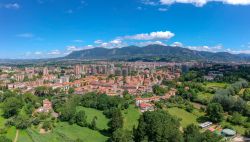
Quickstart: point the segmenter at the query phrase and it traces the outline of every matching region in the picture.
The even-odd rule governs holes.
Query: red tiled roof
[[[141,108],[152,107],[154,105],[147,103],[141,103],[140,106]]]

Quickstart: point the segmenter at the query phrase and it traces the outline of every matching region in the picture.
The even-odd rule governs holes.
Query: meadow
[[[38,128],[33,126],[32,127],[25,130],[18,130],[14,127],[11,127],[7,128],[7,132],[1,135],[5,135],[8,138],[14,141],[17,131],[19,131],[18,133],[17,140],[16,142],[69,142],[79,139],[85,142],[104,142],[108,140],[109,136],[106,136],[106,134],[102,134],[101,132],[92,130],[86,127],[81,127],[75,124],[71,125],[69,123],[65,122],[56,122],[53,130],[44,134],[40,133]],[[97,119],[97,128],[102,131],[109,128],[108,125],[109,120],[104,114],[103,116],[103,112],[95,109],[82,107],[77,107],[77,111],[84,110],[87,116],[87,121],[89,124],[96,115]],[[124,119],[124,128],[130,130],[132,130],[134,126],[138,126],[138,120],[141,114],[138,108],[131,104],[127,110],[123,110],[122,112]],[[2,115],[0,115],[0,128],[6,128],[4,125],[6,119],[2,117]],[[1,110],[0,109],[0,114],[1,114]]]
[[[187,127],[190,124],[198,124],[197,119],[199,117],[191,113],[186,111],[186,110],[180,108],[174,107],[172,108],[168,108],[167,110],[171,115],[175,116],[180,119],[181,119],[180,123],[183,128]]]

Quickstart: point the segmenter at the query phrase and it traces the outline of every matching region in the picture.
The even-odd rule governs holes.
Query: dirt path
[[[19,129],[18,131],[17,129],[15,138],[13,142],[17,142],[19,134]]]

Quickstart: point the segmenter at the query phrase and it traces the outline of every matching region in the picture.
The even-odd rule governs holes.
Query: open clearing
[[[181,122],[181,126],[185,128],[187,126],[190,124],[198,124],[197,120],[197,116],[193,114],[188,112],[185,110],[175,107],[167,109],[170,114],[175,116],[180,119],[181,119],[180,124]]]

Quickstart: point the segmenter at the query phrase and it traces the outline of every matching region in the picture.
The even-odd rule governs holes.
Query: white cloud
[[[190,4],[192,4],[198,7],[202,7],[203,6],[209,2],[220,2],[224,4],[237,5],[248,5],[250,4],[250,0],[160,0],[160,3],[164,5],[171,5],[175,3]]]
[[[169,39],[175,36],[175,34],[169,31],[156,31],[158,32],[145,33],[128,36],[125,36],[124,39],[139,40],[164,40]]]
[[[105,48],[109,46],[109,43],[105,42],[104,42],[100,44],[101,47],[105,47]]]
[[[95,47],[92,45],[86,45],[88,46],[84,46],[83,49],[91,49]]]
[[[75,40],[74,40],[71,42],[82,43],[83,41],[84,40],[77,39]]]
[[[17,3],[8,3],[10,4],[5,4],[4,7],[8,9],[19,9],[20,7],[21,6]]]
[[[21,33],[23,34],[19,34],[15,35],[18,37],[27,38],[33,38],[35,36],[31,33]]]
[[[158,11],[164,12],[168,10],[167,8],[158,8]]]
[[[234,54],[250,54],[250,50],[233,50],[228,48],[228,49],[225,50],[228,52]]]
[[[43,53],[39,51],[37,51],[33,54],[38,55],[42,55]]]
[[[67,49],[66,50],[71,52],[74,51],[78,51],[84,49],[79,47],[73,46],[68,46],[66,47]]]
[[[219,44],[220,45],[212,46],[187,46],[186,48],[193,50],[201,51],[216,52],[222,51],[223,47],[223,46]]]
[[[82,47],[72,46],[67,46],[66,49],[67,50],[66,54],[68,54],[74,51],[78,51],[88,49],[94,48],[94,46],[92,45],[87,45]]]
[[[48,55],[60,55],[62,53],[58,50],[54,50],[50,52],[49,51]]]
[[[175,42],[171,44],[171,46],[178,47],[183,47],[183,44],[180,42]]]
[[[151,0],[141,0],[142,3],[146,5],[157,6],[158,4],[159,3]]]
[[[94,42],[97,46],[107,48],[119,48],[126,45],[122,40],[123,39],[117,38],[116,39],[106,42],[107,41],[97,40]]]
[[[31,52],[29,52],[29,51],[25,53],[25,56],[29,56],[33,53]]]
[[[95,40],[94,43],[96,44],[100,44],[104,42],[101,40]]]
[[[159,45],[163,45],[166,46],[166,44],[160,41],[145,41],[147,42],[143,42],[135,43],[135,45],[143,47],[144,46],[155,44]]]
[[[115,39],[109,42],[112,44],[121,44],[123,42],[119,39]]]

